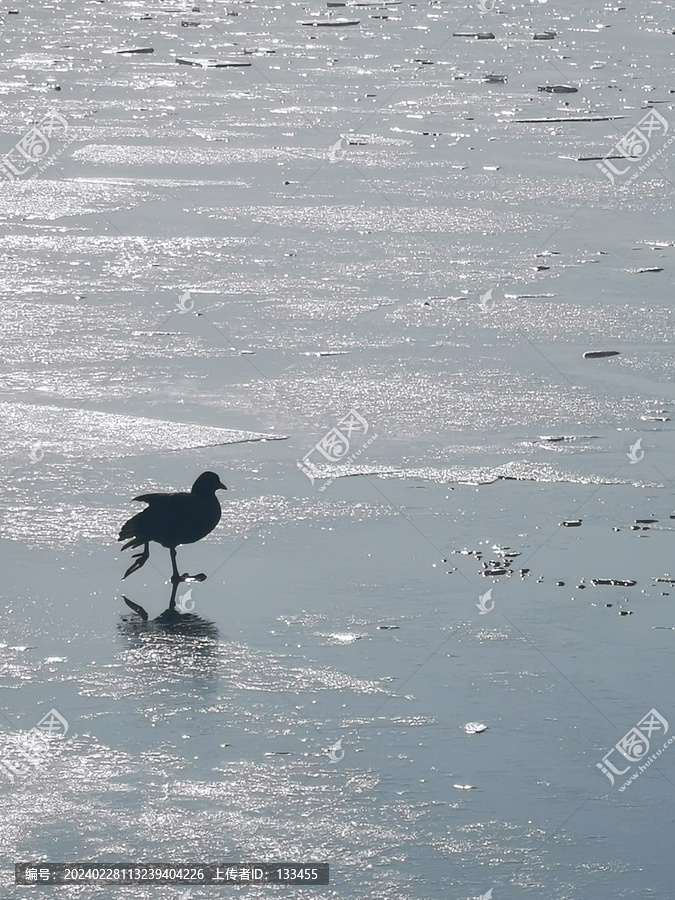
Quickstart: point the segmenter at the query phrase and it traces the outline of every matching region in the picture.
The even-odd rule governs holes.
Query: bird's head
[[[192,494],[213,494],[220,489],[227,490],[226,486],[222,483],[218,475],[208,471],[201,474],[194,483],[191,490]]]

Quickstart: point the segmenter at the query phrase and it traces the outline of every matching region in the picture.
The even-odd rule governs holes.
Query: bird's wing
[[[165,500],[169,498],[171,495],[164,494],[160,493],[156,493],[152,494],[146,494],[138,496],[132,499],[135,503],[136,501],[143,502],[149,504],[156,503],[160,503]]]
[[[184,494],[169,494],[157,493],[141,495],[132,499],[148,504],[147,508],[138,513],[128,520],[122,527],[118,540],[125,540],[132,539],[132,543],[125,545],[134,547],[153,539],[158,527],[174,518],[183,518],[186,514],[186,501],[190,501],[192,495]]]
[[[163,493],[156,493],[154,494],[147,494],[136,497],[133,501],[139,501],[148,504],[148,509],[142,512],[151,512],[163,516],[183,516],[189,513],[194,502],[192,494],[182,493],[167,494]]]

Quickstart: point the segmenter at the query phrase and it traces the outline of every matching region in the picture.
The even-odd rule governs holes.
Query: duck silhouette
[[[179,574],[176,561],[176,546],[197,542],[210,533],[218,525],[222,511],[215,491],[228,489],[214,472],[204,472],[195,481],[190,492],[169,494],[159,493],[141,495],[133,499],[147,504],[147,508],[127,521],[121,529],[118,540],[126,542],[121,549],[144,547],[143,552],[133,555],[134,561],[124,574],[123,579],[142,567],[149,558],[149,542],[154,541],[169,549],[172,565],[171,584],[175,585],[190,579],[204,581],[207,577],[202,573],[197,575]]]
[[[176,582],[172,587],[171,596],[168,608],[155,618],[150,620],[148,613],[142,606],[123,595],[122,598],[127,606],[137,614],[138,619],[123,617],[117,628],[129,637],[133,637],[146,633],[156,633],[180,635],[185,637],[206,638],[217,640],[219,632],[217,626],[212,622],[190,612],[180,612],[180,605],[176,605],[176,594],[179,586]],[[196,650],[199,656],[205,645],[200,644]]]

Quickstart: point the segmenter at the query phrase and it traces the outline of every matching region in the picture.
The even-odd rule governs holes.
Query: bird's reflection
[[[138,618],[123,618],[119,627],[121,632],[130,637],[154,631],[201,638],[208,638],[214,641],[218,639],[219,634],[217,626],[212,622],[190,612],[184,612],[176,603],[178,584],[173,583],[168,607],[155,619],[150,620],[147,612],[143,607],[123,595],[123,599],[127,606],[137,614]]]
[[[145,609],[127,597],[122,598],[134,614],[123,616],[118,625],[118,633],[124,637],[126,646],[122,652],[124,663],[130,670],[135,684],[144,686],[144,690],[163,695],[162,705],[172,707],[183,702],[182,698],[189,695],[208,705],[217,701],[219,686],[218,672],[222,661],[222,654],[218,630],[215,624],[190,612],[182,612],[175,606],[177,585],[173,585],[168,608],[154,619],[150,619]]]

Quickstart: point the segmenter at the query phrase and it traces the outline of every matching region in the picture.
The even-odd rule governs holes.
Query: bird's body
[[[185,493],[167,494],[144,494],[133,500],[148,503],[147,508],[130,519],[123,527],[118,540],[129,540],[121,549],[136,548],[149,541],[154,541],[167,548],[197,542],[210,533],[217,525],[221,517],[220,503],[215,495],[200,497]]]
[[[189,493],[164,494],[160,493],[140,495],[133,500],[147,503],[147,508],[127,521],[121,529],[118,540],[126,542],[121,549],[144,547],[143,552],[134,556],[136,560],[125,573],[124,578],[144,565],[149,557],[149,542],[153,541],[169,549],[173,565],[172,584],[193,577],[203,579],[199,576],[179,575],[176,566],[176,546],[197,542],[210,533],[217,525],[221,517],[221,508],[215,492],[226,488],[215,473],[206,472],[198,477]]]

